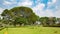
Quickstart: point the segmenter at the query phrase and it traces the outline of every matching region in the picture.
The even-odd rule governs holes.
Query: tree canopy
[[[11,20],[15,22],[14,24],[18,23],[20,23],[18,24],[23,23],[25,24],[26,22],[27,20],[27,23],[31,24],[29,23],[33,23],[32,24],[36,22],[38,19],[37,15],[35,15],[35,14],[31,8],[27,7],[26,7],[20,6],[22,7],[15,7],[9,10],[7,9],[5,9],[1,15],[2,15],[4,19],[9,20]],[[25,22],[25,23],[24,23],[24,22]]]

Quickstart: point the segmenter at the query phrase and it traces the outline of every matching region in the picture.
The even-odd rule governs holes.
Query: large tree
[[[29,23],[35,23],[38,19],[38,18],[35,14],[31,8],[27,7],[20,6],[22,7],[15,7],[9,10],[7,9],[5,9],[1,15],[2,15],[4,19],[8,20],[12,20],[13,24],[14,22],[14,21],[20,24],[22,22],[23,23],[27,21]],[[16,24],[16,23],[15,22],[15,24]]]

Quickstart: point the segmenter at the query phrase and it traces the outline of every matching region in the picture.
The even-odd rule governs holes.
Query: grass
[[[5,34],[3,33],[7,31],[8,34],[60,34],[60,28],[56,27],[47,27],[35,26],[27,26],[25,27],[21,27],[17,28],[19,27],[13,28],[8,28],[8,30],[6,30],[6,28],[1,31],[0,30],[0,34]]]

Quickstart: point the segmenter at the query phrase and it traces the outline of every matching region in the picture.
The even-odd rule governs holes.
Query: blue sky
[[[59,13],[60,15],[60,3],[59,5],[60,1],[60,0],[0,0],[0,15],[2,13],[4,9],[10,9],[14,7],[23,6],[29,7],[32,8],[33,12],[37,15],[41,17],[45,16],[50,17],[60,17]]]

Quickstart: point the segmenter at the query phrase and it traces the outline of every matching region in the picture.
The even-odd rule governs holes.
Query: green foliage
[[[15,7],[9,10],[7,9],[5,9],[1,15],[2,15],[5,20],[12,20],[13,21],[12,24],[18,24],[25,23],[23,24],[31,23],[31,24],[37,21],[38,19],[38,18],[35,14],[34,12],[33,14],[33,10],[31,8],[27,7],[26,7],[20,6],[22,7]]]
[[[43,26],[55,26],[55,24],[57,20],[56,19],[58,18],[54,17],[42,17],[38,20],[42,23]]]
[[[22,17],[17,17],[13,23],[15,24],[13,25],[20,24],[20,25],[23,24],[27,24],[27,19]]]
[[[31,23],[32,22],[33,25],[37,20],[38,22],[39,17],[38,19],[38,15],[37,17],[34,13],[32,14],[28,17],[28,19]]]
[[[40,21],[43,25],[44,26],[48,25],[48,17],[42,17],[39,19]]]

